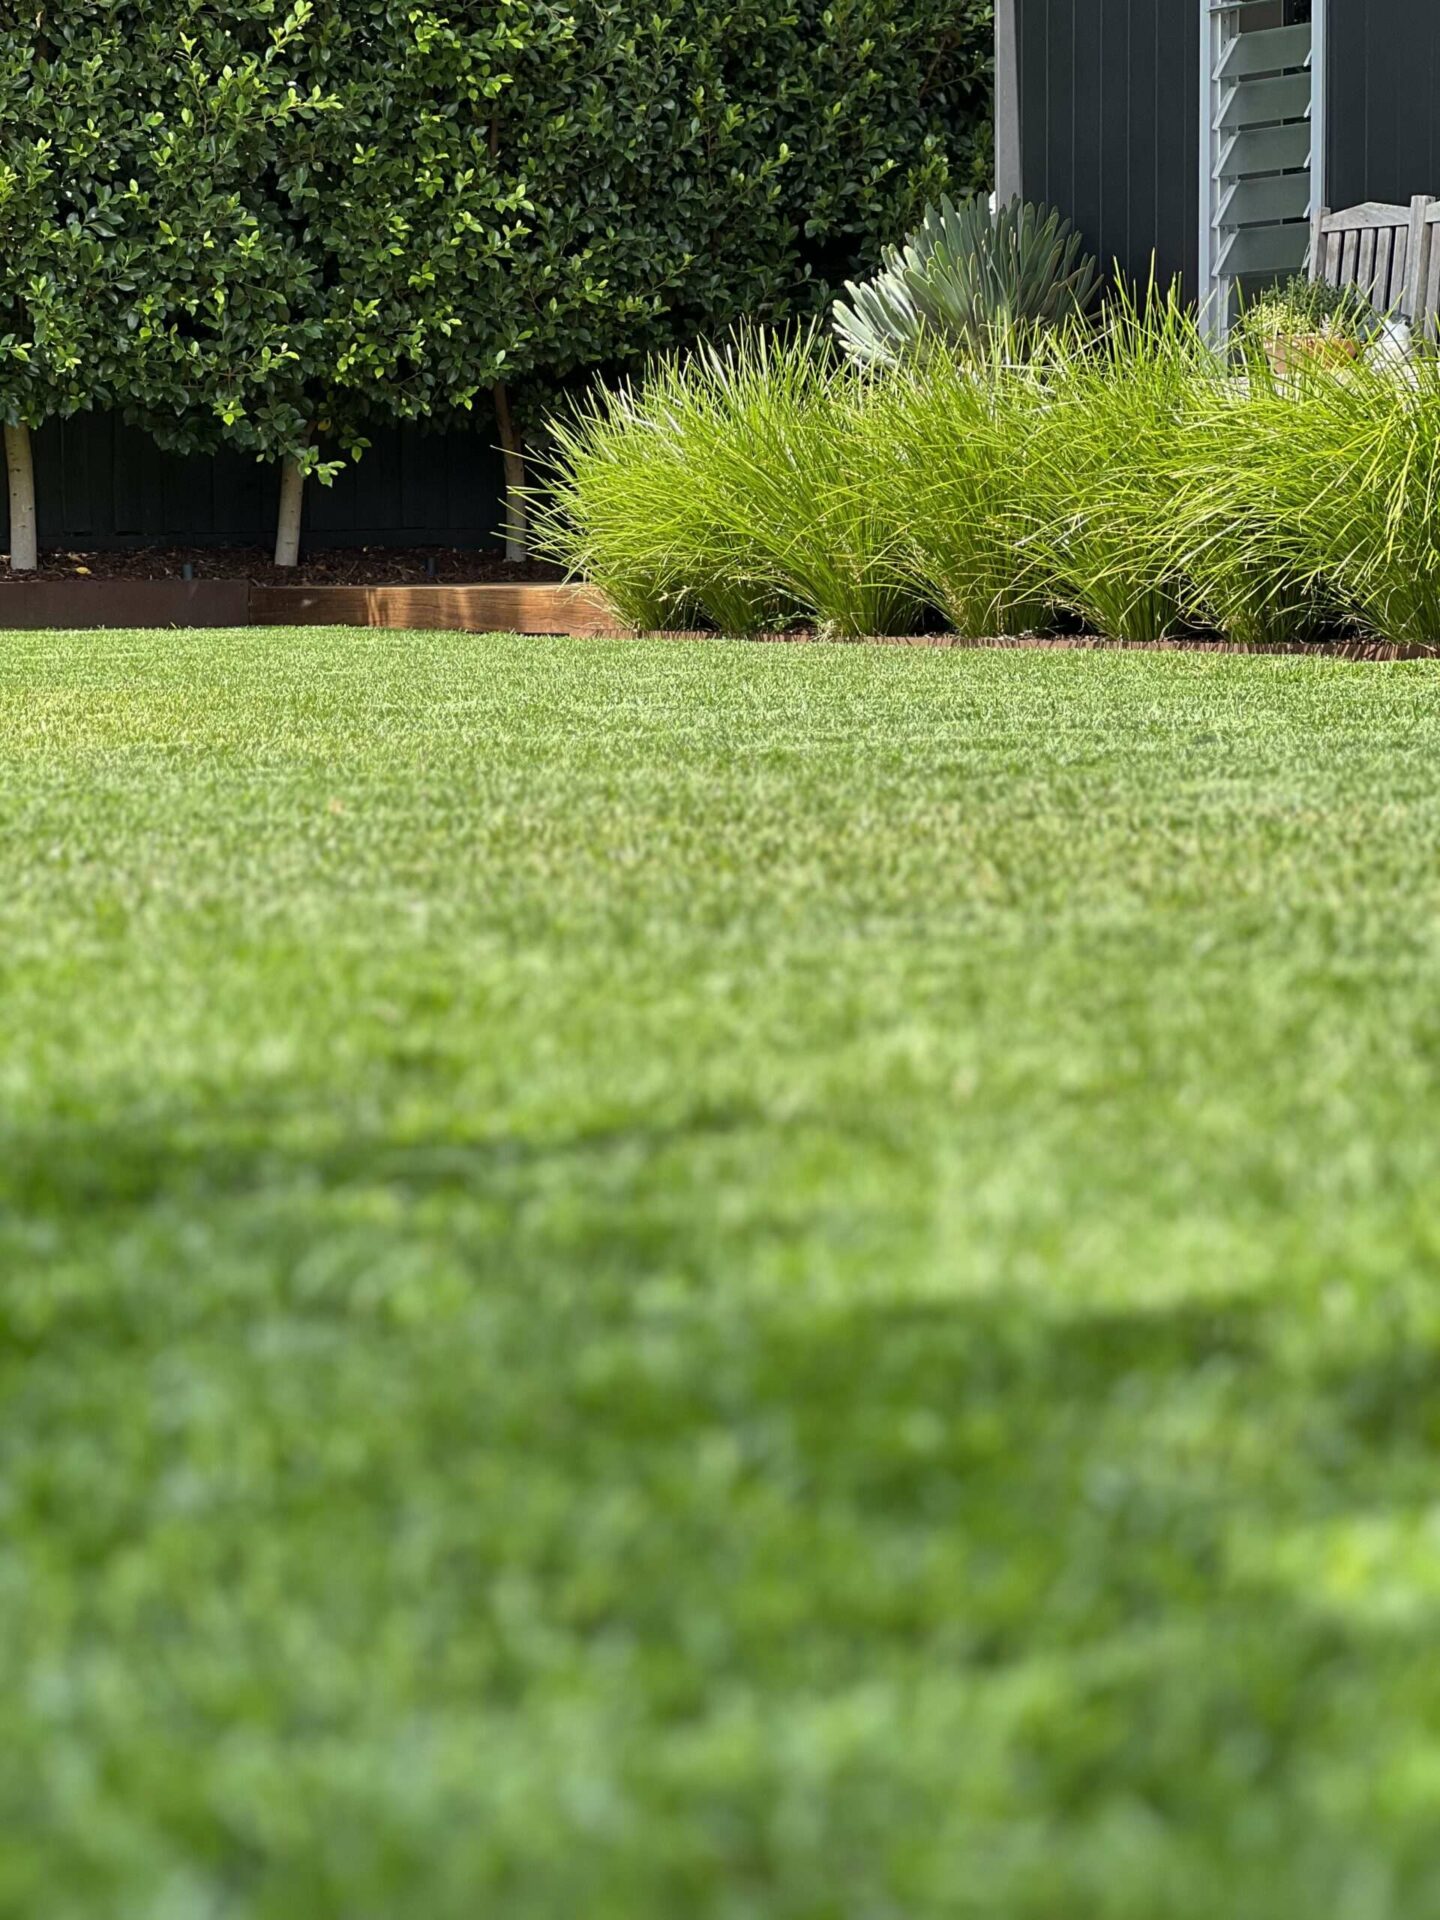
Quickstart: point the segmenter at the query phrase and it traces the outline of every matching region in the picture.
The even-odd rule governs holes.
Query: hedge
[[[527,0],[477,6],[454,0],[233,0],[61,0],[0,34],[0,262],[0,403],[11,453],[12,517],[25,432],[52,414],[112,406],[184,450],[229,443],[288,464],[295,481],[362,452],[371,420],[445,421],[491,397],[509,451],[559,384],[599,368],[612,373],[743,318],[776,320],[814,310],[942,189],[969,190],[987,175],[991,6],[947,0],[670,1],[578,8]]]

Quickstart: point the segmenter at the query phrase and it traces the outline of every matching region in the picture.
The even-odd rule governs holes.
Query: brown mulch
[[[43,550],[37,571],[16,576],[0,563],[0,585],[41,579],[156,580],[181,578],[188,563],[196,579],[246,580],[268,585],[383,585],[555,583],[563,578],[562,570],[542,562],[507,563],[500,551],[429,548],[372,548],[320,550],[305,554],[294,569],[276,569],[267,550],[259,548],[166,548],[100,552]]]

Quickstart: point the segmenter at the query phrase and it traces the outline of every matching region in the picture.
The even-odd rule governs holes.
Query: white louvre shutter
[[[1271,0],[1201,0],[1204,37],[1201,208],[1201,295],[1214,330],[1221,333],[1232,319],[1237,287],[1249,281],[1271,279],[1300,271],[1306,262],[1316,175],[1315,51],[1321,43],[1318,0],[1315,24],[1277,25],[1282,9]]]

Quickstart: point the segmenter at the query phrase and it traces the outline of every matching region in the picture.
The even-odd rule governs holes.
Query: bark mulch
[[[27,581],[90,578],[103,581],[151,581],[183,578],[187,563],[196,579],[246,580],[261,584],[289,586],[558,583],[564,576],[560,569],[542,562],[508,563],[500,551],[427,548],[320,549],[305,555],[294,569],[276,569],[267,550],[260,548],[170,547],[104,552],[42,550],[37,571],[16,576],[0,563],[0,585],[22,585]]]

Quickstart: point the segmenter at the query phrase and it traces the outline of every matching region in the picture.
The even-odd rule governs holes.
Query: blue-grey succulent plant
[[[1058,211],[1014,200],[992,211],[986,198],[974,198],[957,206],[948,197],[928,209],[920,227],[900,246],[887,249],[882,270],[867,283],[847,283],[848,298],[834,303],[834,328],[848,356],[862,365],[895,365],[928,348],[962,354],[980,353],[1000,334],[1023,349],[1039,332],[1084,314],[1094,300],[1100,281],[1095,260],[1083,251],[1082,237]]]

